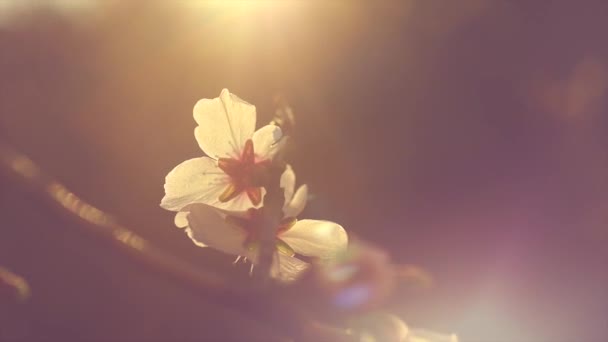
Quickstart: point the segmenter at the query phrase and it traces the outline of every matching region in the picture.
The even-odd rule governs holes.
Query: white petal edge
[[[225,253],[235,255],[246,255],[246,250],[243,246],[247,235],[244,230],[234,225],[230,224],[225,220],[225,216],[215,209],[206,205],[201,204],[190,206],[190,211],[187,217],[189,227],[185,230],[194,243],[200,246],[207,246]]]
[[[282,142],[286,140],[282,138],[282,130],[277,125],[266,125],[254,132],[252,138],[256,160],[257,161],[268,160],[272,160],[274,156],[283,146]]]
[[[284,200],[285,200],[283,208],[287,207],[291,201],[294,193],[296,177],[295,173],[290,165],[286,165],[286,167],[280,178],[280,186],[284,192]]]
[[[186,211],[179,211],[181,212],[177,212],[174,218],[174,222],[177,227],[180,228],[184,228],[188,227],[188,222],[187,218],[188,212]]]
[[[279,238],[289,245],[296,253],[306,256],[317,257],[323,259],[330,259],[346,250],[348,242],[348,236],[345,230],[339,225],[333,222],[316,220],[300,220],[290,229],[279,236]]]
[[[166,176],[164,188],[165,190],[165,195],[161,201],[161,207],[168,210],[179,211],[186,206],[193,203],[206,203],[210,204],[218,200],[220,195],[228,183],[229,178],[217,165],[216,161],[207,157],[200,157],[187,160],[178,165]]]
[[[193,110],[193,116],[198,125],[195,130],[195,137],[200,147],[208,156],[216,159],[222,157],[232,157],[239,156],[244,146],[246,140],[252,138],[255,129],[256,119],[256,110],[254,106],[241,99],[237,96],[230,93],[227,89],[223,89],[218,98],[210,99],[202,99],[197,102]]]
[[[307,185],[301,185],[298,189],[289,202],[283,207],[283,211],[284,217],[296,217],[301,214],[301,213],[305,208],[307,203],[308,193],[308,189]]]

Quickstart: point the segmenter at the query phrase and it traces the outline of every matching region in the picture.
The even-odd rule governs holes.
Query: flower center
[[[246,218],[231,216],[226,216],[226,221],[241,228],[246,231],[247,237],[244,243],[244,247],[250,251],[255,251],[259,248],[261,231],[263,229],[262,222],[262,210],[252,209],[248,210]],[[275,248],[278,252],[288,256],[292,256],[296,254],[293,249],[286,243],[280,239],[280,235],[294,226],[297,221],[297,218],[284,218],[279,222],[279,226],[275,230]]]
[[[240,158],[236,159],[232,158],[219,158],[218,163],[219,168],[229,175],[231,180],[224,191],[219,197],[219,202],[227,202],[236,197],[244,191],[255,206],[260,205],[262,198],[262,188],[267,181],[268,171],[271,165],[270,160],[255,161],[255,155],[253,141],[249,138],[246,142]]]

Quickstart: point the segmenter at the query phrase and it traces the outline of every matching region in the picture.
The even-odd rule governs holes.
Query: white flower
[[[256,121],[256,110],[254,106],[242,100],[224,88],[218,98],[199,100],[193,110],[194,118],[198,125],[195,130],[195,137],[200,147],[207,156],[188,160],[175,167],[166,177],[165,186],[165,194],[160,206],[168,210],[179,211],[190,204],[201,203],[218,208],[233,211],[245,211],[250,208],[256,208],[261,206],[265,192],[263,186],[266,172],[283,139],[281,129],[274,125],[267,125],[254,132]]]
[[[286,281],[294,280],[300,272],[307,268],[309,264],[297,258],[296,255],[318,258],[322,260],[329,260],[346,249],[348,238],[344,229],[334,222],[315,220],[297,220],[296,216],[304,209],[307,198],[307,186],[301,186],[294,194],[295,174],[289,165],[281,177],[281,186],[284,190],[285,202],[283,209],[284,218],[276,229],[277,233],[275,242],[276,250],[274,261],[271,270],[271,276]],[[198,246],[214,248],[228,254],[244,257],[254,264],[257,262],[257,250],[260,225],[258,223],[261,211],[256,209],[250,209],[244,217],[231,216],[227,213],[202,204],[196,204],[187,207],[184,211],[177,213],[175,221],[177,226],[185,228],[188,235]]]

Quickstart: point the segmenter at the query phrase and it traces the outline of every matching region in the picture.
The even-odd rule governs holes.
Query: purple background
[[[79,195],[111,213],[149,239],[182,258],[241,279],[247,268],[232,268],[229,257],[197,248],[172,224],[172,214],[159,208],[164,176],[177,163],[201,154],[193,137],[192,105],[201,97],[216,97],[224,87],[257,106],[259,125],[270,120],[273,95],[281,94],[288,98],[297,116],[294,152],[289,156],[301,182],[308,183],[315,195],[304,217],[335,220],[353,233],[388,249],[396,262],[421,266],[433,274],[435,285],[428,291],[401,290],[389,307],[411,325],[458,333],[462,341],[604,341],[608,336],[608,118],[606,110],[608,83],[608,3],[604,1],[468,1],[280,2],[255,7],[218,5],[211,2],[154,2],[142,7],[134,2],[110,2],[67,12],[39,7],[0,15],[0,133]],[[198,312],[200,306],[138,272],[92,240],[74,236],[45,214],[44,208],[3,179],[0,197],[4,223],[0,233],[0,263],[31,279],[33,290],[30,324],[35,336],[75,338],[120,336],[127,339],[192,338],[210,330],[222,317]]]

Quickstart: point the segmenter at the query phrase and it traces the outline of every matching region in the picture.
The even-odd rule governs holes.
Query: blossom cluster
[[[165,180],[165,195],[160,203],[162,208],[176,212],[175,219],[176,226],[183,229],[197,246],[213,248],[225,253],[237,256],[237,260],[243,258],[255,265],[258,261],[261,229],[268,229],[261,224],[267,182],[274,159],[287,140],[279,126],[270,124],[256,130],[256,108],[224,88],[218,98],[198,100],[193,110],[194,118],[197,124],[194,134],[199,146],[206,156],[186,160],[170,171]],[[295,280],[310,264],[302,259],[324,261],[330,260],[347,248],[348,237],[342,226],[332,222],[297,218],[304,209],[308,198],[308,189],[305,184],[296,189],[296,176],[291,166],[287,164],[280,178],[280,186],[283,190],[284,202],[282,209],[283,216],[275,230],[275,251],[270,275],[284,281]]]

